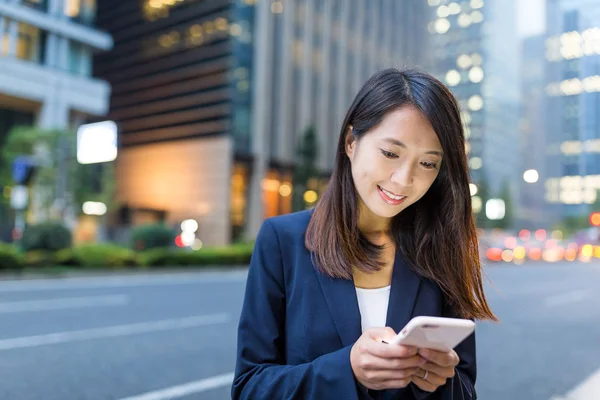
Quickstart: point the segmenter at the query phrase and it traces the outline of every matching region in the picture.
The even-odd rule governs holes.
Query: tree
[[[481,200],[482,207],[480,211],[476,217],[476,225],[480,228],[486,228],[490,225],[486,215],[485,209],[487,201],[491,198],[489,186],[485,177],[483,175],[478,183],[478,190],[477,195]]]
[[[66,210],[70,207],[78,214],[84,201],[103,201],[109,210],[114,207],[114,165],[110,163],[100,165],[94,164],[84,165],[77,163],[76,152],[77,143],[75,133],[67,130],[43,130],[36,127],[14,127],[9,133],[0,153],[0,187],[12,186],[11,166],[16,157],[23,155],[32,156],[37,165],[36,173],[31,184],[32,192],[32,197],[40,214],[38,218],[43,220],[49,217],[62,218]]]
[[[318,177],[318,170],[316,167],[316,162],[318,155],[318,143],[315,129],[313,126],[309,126],[302,137],[297,149],[299,157],[299,161],[294,170],[293,178],[292,207],[295,212],[306,208],[306,203],[304,200],[304,194],[307,188],[310,180]]]
[[[505,214],[502,219],[493,221],[492,226],[496,228],[508,229],[512,226],[513,214],[513,206],[512,195],[509,182],[507,181],[503,181],[501,186],[500,191],[497,197],[504,201],[505,210]]]

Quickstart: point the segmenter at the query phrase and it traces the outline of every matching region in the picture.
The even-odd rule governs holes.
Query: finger
[[[413,376],[412,378],[412,382],[419,388],[427,392],[433,392],[439,387],[435,385],[428,381],[426,381],[421,378],[417,376]]]
[[[376,327],[367,329],[364,333],[365,333],[371,338],[376,341],[381,342],[381,340],[391,340],[397,333],[390,327]]]
[[[373,370],[365,370],[365,376],[369,381],[378,382],[393,381],[405,379],[409,379],[420,371],[420,368],[416,367],[415,368],[399,369]]]
[[[419,349],[418,352],[419,355],[431,362],[444,367],[451,366],[456,366],[459,362],[459,357],[453,349],[449,352],[442,352],[431,349]]]
[[[406,358],[411,357],[417,354],[418,350],[417,348],[410,346],[399,345],[376,342],[374,341],[370,343],[368,349],[369,353],[379,357],[386,358]]]
[[[432,372],[421,369],[420,371],[415,374],[415,377],[424,380],[437,387],[442,385],[446,383],[447,379],[444,377]]]
[[[381,382],[376,385],[376,390],[395,389],[405,388],[406,387],[410,384],[411,380],[410,378],[405,378],[407,379],[394,380],[390,380]]]
[[[428,361],[417,355],[407,358],[385,358],[376,356],[371,354],[367,354],[362,357],[360,362],[363,369],[368,370],[400,370],[410,368],[417,368],[426,363]]]
[[[451,378],[454,376],[455,372],[454,367],[443,367],[433,363],[429,362],[428,362],[421,366],[421,368],[426,371],[429,371],[430,375],[433,373],[440,376],[444,378]]]

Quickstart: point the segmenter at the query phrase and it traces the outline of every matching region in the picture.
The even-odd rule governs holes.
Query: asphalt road
[[[236,328],[244,290],[245,271],[222,273],[206,272],[179,274],[21,281],[0,281],[0,399],[89,400],[111,399],[156,400],[176,398],[209,400],[230,398],[230,386],[235,359]],[[494,310],[502,320],[501,324],[480,323],[477,328],[479,374],[477,386],[480,400],[544,400],[573,393],[569,400],[598,400],[600,396],[578,395],[574,390],[586,391],[600,379],[586,379],[600,369],[600,264],[538,264],[521,266],[496,266],[486,269],[495,287],[488,285],[487,292]]]

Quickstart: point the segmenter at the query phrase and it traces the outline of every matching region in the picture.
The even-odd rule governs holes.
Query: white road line
[[[221,313],[174,319],[162,320],[147,322],[81,330],[60,332],[41,335],[4,339],[0,340],[0,351],[22,348],[38,347],[39,346],[103,338],[133,335],[153,332],[173,330],[219,324],[230,322],[230,315],[225,313]]]
[[[127,304],[129,301],[129,297],[124,295],[112,295],[108,296],[97,296],[77,297],[26,301],[6,302],[0,302],[0,313],[12,313],[38,311],[58,310],[110,306],[118,306]]]
[[[122,400],[163,400],[179,398],[193,394],[198,393],[225,386],[231,385],[234,377],[234,372],[224,374],[171,387],[134,396],[121,399]]]
[[[577,386],[566,394],[565,396],[555,396],[550,400],[597,400],[600,392],[600,368],[591,375]]]
[[[580,302],[586,298],[589,294],[589,290],[577,290],[565,293],[557,295],[548,297],[545,299],[545,303],[546,307],[552,307],[562,305],[570,304]]]
[[[91,289],[137,287],[152,286],[208,284],[234,282],[244,282],[247,276],[247,270],[238,271],[187,273],[160,274],[146,275],[129,275],[74,278],[42,279],[0,281],[0,293],[59,290],[68,289]]]

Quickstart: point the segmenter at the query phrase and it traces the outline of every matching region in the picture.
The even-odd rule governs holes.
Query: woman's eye
[[[381,153],[387,158],[392,159],[394,159],[398,158],[398,155],[394,153],[381,149]]]
[[[437,167],[437,163],[423,162],[422,163],[422,164],[425,168],[430,169],[436,169]]]

